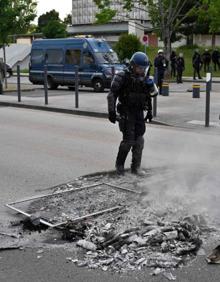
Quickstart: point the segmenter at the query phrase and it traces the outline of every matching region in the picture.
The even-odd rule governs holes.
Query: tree
[[[0,0],[0,43],[4,44],[8,43],[9,37],[8,37],[10,34],[23,33],[27,31],[30,25],[30,22],[33,21],[36,16],[36,9],[37,3],[33,0]]]
[[[205,19],[209,21],[209,31],[212,33],[216,33],[220,32],[220,4],[219,0],[203,0],[203,3],[202,8],[200,12],[200,16],[201,20],[203,20]]]
[[[4,62],[6,62],[5,43],[6,45],[9,41],[9,35],[19,33],[23,33],[27,31],[30,25],[30,22],[33,21],[36,16],[36,9],[37,3],[33,0],[0,0],[0,44],[2,44],[3,48],[3,56]],[[7,89],[7,79],[5,76],[5,86]],[[5,66],[4,64],[5,68],[4,70],[6,74],[6,63]]]
[[[189,16],[191,16],[192,10],[199,6],[200,0],[196,0],[194,7],[187,8],[189,5],[190,0],[136,0],[121,0],[120,2],[124,10],[130,11],[135,8],[149,13],[153,27],[159,34],[164,44],[165,52],[166,56],[169,57],[171,50],[171,38],[181,25],[184,20]],[[96,15],[98,20],[102,15],[102,21],[104,16],[104,11],[108,8],[109,10],[114,2],[115,4],[117,0],[93,0],[101,11]],[[112,9],[112,14],[116,13],[117,14],[116,10]],[[106,22],[110,20],[106,18]]]
[[[58,13],[55,9],[52,10],[41,15],[38,19],[38,31],[43,33],[44,37],[49,38],[60,38],[67,37],[67,33],[66,30],[67,24],[66,22],[62,22],[60,18],[59,17],[59,12]]]
[[[44,37],[49,38],[62,38],[67,37],[66,24],[63,23],[58,20],[53,20],[49,22],[42,30]]]
[[[63,21],[66,25],[72,25],[72,14],[68,14],[68,16],[67,14]]]
[[[54,10],[54,9],[50,11],[45,13],[46,14],[42,14],[38,19],[38,31],[41,32],[42,32],[45,27],[47,26],[49,22],[54,21],[61,21],[59,17],[59,12],[55,11],[57,10]]]
[[[119,39],[114,48],[118,55],[120,59],[120,60],[129,59],[130,59],[133,53],[139,51],[141,48],[141,44],[139,39],[135,35],[131,34],[122,34],[119,38]]]

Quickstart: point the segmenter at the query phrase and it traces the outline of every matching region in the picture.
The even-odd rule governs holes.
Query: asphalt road
[[[114,125],[103,119],[90,118],[54,113],[4,107],[0,107],[0,189],[0,222],[5,223],[14,218],[13,214],[5,209],[2,204],[25,197],[40,194],[47,188],[73,179],[82,175],[95,172],[109,170],[113,168],[118,145],[120,138],[120,134]],[[215,195],[219,200],[219,180],[218,176],[220,167],[219,152],[220,136],[206,133],[195,133],[190,131],[164,127],[155,127],[150,125],[147,131],[143,160],[143,166],[156,169],[163,166],[173,170],[173,178],[167,184],[165,178],[163,182],[171,192],[182,195],[180,192],[188,185],[194,184],[196,191],[191,191],[190,197],[195,197],[198,207],[215,209],[209,195]],[[57,249],[46,250],[41,259],[37,259],[36,249],[30,249],[18,251],[0,252],[0,281],[15,282],[27,281],[52,282],[71,281],[75,282],[86,281],[104,281],[108,282],[115,281],[168,281],[163,276],[151,277],[148,270],[133,273],[124,276],[76,267],[70,263],[66,263],[66,258],[72,255],[61,247]],[[200,256],[191,265],[175,272],[178,281],[184,282],[191,281],[205,282],[210,281],[218,281],[220,273],[218,266],[207,266],[204,256]],[[205,174],[203,179],[193,178],[199,168],[204,170]],[[158,191],[162,198],[163,192],[159,186],[155,184],[152,193]],[[207,253],[214,245],[215,241],[205,246]],[[179,170],[175,171],[177,166],[181,166],[184,172],[179,175]],[[219,210],[218,200],[216,210]],[[126,165],[129,166],[129,159]]]

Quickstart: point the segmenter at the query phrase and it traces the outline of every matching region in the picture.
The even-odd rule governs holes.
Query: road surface
[[[42,193],[48,187],[63,183],[85,174],[113,169],[121,134],[115,126],[104,119],[91,118],[54,113],[4,107],[0,107],[0,127],[1,133],[0,160],[0,218],[1,226],[16,217],[3,206],[4,203]],[[168,182],[160,179],[160,186],[153,184],[151,192],[162,197],[165,191],[169,191],[180,197],[195,198],[198,207],[219,210],[219,205],[214,209],[212,194],[219,200],[219,180],[218,176],[220,167],[219,150],[220,136],[207,133],[201,133],[165,127],[155,127],[150,125],[147,130],[145,147],[143,157],[143,166],[156,169],[163,167],[168,168],[173,171],[173,178]],[[124,282],[143,281],[168,281],[161,276],[151,277],[148,269],[123,276],[84,268],[78,268],[70,263],[66,263],[66,257],[73,255],[61,247],[57,249],[46,249],[41,259],[37,259],[37,249],[2,252],[0,254],[0,281],[15,282],[33,282],[90,281],[88,282],[103,281],[109,282],[114,281]],[[205,256],[199,256],[190,266],[176,271],[177,280],[182,282],[193,281],[205,282],[210,281],[218,281],[220,273],[219,267],[206,265]],[[198,179],[196,175],[199,169],[203,171],[203,177]],[[206,252],[215,246],[206,245]],[[193,185],[193,189],[189,195],[187,189]],[[128,160],[125,166],[130,166]],[[175,169],[180,166],[183,170]],[[162,190],[161,182],[165,185]]]

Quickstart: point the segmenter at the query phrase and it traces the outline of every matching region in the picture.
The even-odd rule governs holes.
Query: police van
[[[124,65],[120,64],[117,54],[114,52],[106,41],[101,39],[87,38],[69,38],[67,39],[41,39],[33,41],[31,51],[29,73],[29,80],[34,84],[44,84],[44,75],[45,67],[47,70],[47,77],[48,87],[51,89],[55,89],[60,85],[62,86],[67,85],[70,89],[75,87],[75,76],[76,68],[78,68],[79,80],[79,85],[93,87],[95,92],[101,92],[106,88],[110,87],[113,71],[117,72],[123,69]]]

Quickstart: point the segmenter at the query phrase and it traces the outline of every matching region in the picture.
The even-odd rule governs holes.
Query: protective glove
[[[110,122],[113,123],[117,122],[116,121],[116,112],[112,111],[113,112],[109,112],[109,117],[108,117]]]
[[[151,122],[153,118],[152,111],[149,110],[147,113],[147,114],[144,120],[149,122],[150,123]]]

